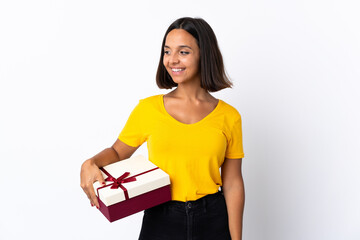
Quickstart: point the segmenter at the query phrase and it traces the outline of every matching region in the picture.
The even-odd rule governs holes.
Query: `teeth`
[[[185,69],[172,69],[172,71],[177,72],[183,71]]]

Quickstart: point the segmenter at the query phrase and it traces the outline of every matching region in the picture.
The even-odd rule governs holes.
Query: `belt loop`
[[[206,206],[207,208],[206,204],[206,200],[204,196],[202,200],[203,204],[203,209],[205,214],[207,211]]]

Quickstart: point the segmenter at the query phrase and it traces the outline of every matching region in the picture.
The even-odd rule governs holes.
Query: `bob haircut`
[[[183,29],[192,35],[196,40],[200,50],[200,62],[199,66],[201,78],[201,87],[210,92],[215,92],[225,88],[231,88],[232,84],[226,74],[224,68],[223,60],[217,41],[215,34],[209,24],[204,20],[200,18],[196,18],[184,17],[177,20],[171,24],[167,30],[163,39],[161,50],[161,54],[156,76],[156,83],[160,89],[170,89],[177,86],[178,84],[174,82],[163,64],[164,50],[165,43],[168,33],[174,29]]]

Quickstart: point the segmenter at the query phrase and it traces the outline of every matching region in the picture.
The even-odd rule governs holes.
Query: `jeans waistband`
[[[184,202],[180,201],[170,201],[166,203],[167,206],[171,208],[177,208],[177,209],[189,211],[189,210],[194,211],[196,211],[202,209],[205,213],[208,206],[217,199],[223,197],[223,192],[219,191],[219,192],[213,194],[209,194],[201,198],[194,201],[188,201]]]

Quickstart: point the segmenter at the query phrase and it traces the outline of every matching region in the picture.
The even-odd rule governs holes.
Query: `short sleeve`
[[[239,115],[239,118],[235,121],[228,138],[228,143],[225,156],[227,158],[233,159],[242,158],[244,157],[243,147],[242,134],[242,125],[241,118]]]
[[[143,105],[141,99],[138,104],[133,110],[130,115],[123,129],[119,135],[118,139],[128,145],[133,147],[137,147],[143,144],[147,139],[144,128],[146,119],[145,115],[146,115],[144,104]]]

